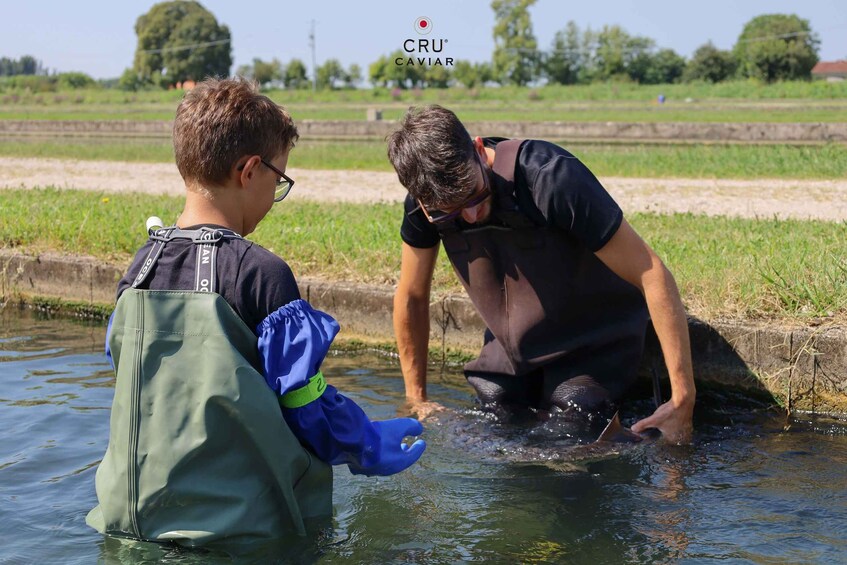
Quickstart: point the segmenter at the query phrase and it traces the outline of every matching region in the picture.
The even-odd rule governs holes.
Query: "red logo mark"
[[[419,17],[415,22],[414,27],[418,34],[425,35],[430,33],[432,29],[432,23],[430,19],[426,17]]]

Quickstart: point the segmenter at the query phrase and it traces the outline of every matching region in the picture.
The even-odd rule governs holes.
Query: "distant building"
[[[847,61],[841,60],[843,61],[826,62],[822,61],[817,63],[811,72],[813,79],[824,79],[831,82],[843,81],[843,80],[847,79]]]
[[[171,90],[175,89],[179,89],[187,91],[192,90],[196,85],[195,81],[190,79],[183,82],[178,82],[169,86],[168,89]]]

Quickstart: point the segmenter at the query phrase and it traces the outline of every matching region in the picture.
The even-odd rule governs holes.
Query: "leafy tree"
[[[59,87],[65,89],[76,89],[92,87],[98,83],[90,76],[84,73],[78,72],[68,72],[66,73],[59,74],[57,78]]]
[[[486,63],[474,63],[464,60],[458,60],[454,65],[452,75],[454,80],[468,88],[472,88],[476,86],[492,80],[492,73],[491,66]]]
[[[2,57],[0,60],[0,76],[13,76],[15,73],[15,61],[7,57]]]
[[[230,31],[227,26],[219,24],[213,15],[196,1],[174,0],[156,4],[136,21],[135,29],[138,39],[133,68],[144,81],[165,86],[188,80],[201,80],[208,76],[228,76],[232,64]]]
[[[258,58],[254,58],[251,64],[242,65],[236,70],[236,74],[253,80],[261,85],[265,85],[274,81],[278,81],[283,79],[283,68],[281,62],[275,58],[269,62],[265,62]]]
[[[18,74],[25,75],[38,75],[41,70],[40,62],[33,57],[28,55],[23,55],[18,62]]]
[[[429,87],[440,88],[447,88],[451,77],[450,69],[442,65],[435,65],[428,67],[423,67],[423,79]]]
[[[574,84],[580,81],[580,72],[584,65],[584,53],[582,48],[579,28],[574,21],[569,21],[564,29],[557,32],[554,38],[551,52],[544,62],[544,74],[550,82],[561,84]]]
[[[655,47],[655,42],[649,38],[629,35],[622,27],[614,25],[612,26],[604,26],[602,30],[591,37],[591,41],[594,45],[592,66],[594,71],[592,78],[599,80],[607,80],[626,76],[632,78],[630,70],[637,75],[637,70],[632,63],[650,53]],[[589,30],[585,35],[591,35]]]
[[[249,64],[243,64],[238,66],[235,72],[235,75],[250,79],[253,79],[253,65]]]
[[[812,30],[808,21],[795,15],[773,14],[755,17],[746,24],[732,51],[739,65],[739,71],[742,76],[755,78],[769,82],[780,80],[807,79],[811,78],[811,70],[818,61],[818,49],[820,42],[817,36]]]
[[[347,74],[344,70],[340,62],[336,59],[329,59],[322,65],[318,66],[316,73],[317,79],[317,87],[320,89],[334,89],[337,83],[345,83],[347,80]]]
[[[469,61],[465,60],[459,60],[454,63],[453,75],[454,79],[460,84],[468,88],[472,88],[478,82],[477,79],[473,64]]]
[[[361,83],[363,79],[361,67],[357,64],[353,63],[349,68],[346,74],[345,85],[348,88],[356,88]]]
[[[388,68],[392,61],[389,61],[388,57],[384,55],[369,65],[369,81],[375,86],[387,87],[389,82],[388,75]]]
[[[411,56],[399,49],[386,56],[382,56],[369,66],[369,78],[374,85],[385,87],[392,83],[397,87],[403,89],[423,85],[425,74],[425,68],[417,65],[411,65],[405,64]],[[399,59],[403,64],[396,64]]]
[[[29,55],[25,55],[17,60],[4,57],[0,58],[0,76],[35,75],[45,74],[40,61]]]
[[[301,60],[294,58],[285,67],[282,80],[286,89],[298,89],[308,87],[309,83],[306,66]]]
[[[634,80],[641,84],[667,84],[677,82],[685,70],[686,62],[684,58],[671,49],[662,49],[655,53],[647,52],[639,53],[628,65],[628,75]]]
[[[502,84],[510,83],[522,86],[537,78],[539,57],[536,38],[533,33],[528,8],[536,3],[536,0],[492,0],[491,6],[495,13],[495,25],[493,31],[495,46],[493,57],[493,68],[494,78]]]
[[[712,43],[708,42],[697,49],[688,63],[682,77],[684,81],[700,80],[715,83],[728,79],[735,74],[737,66],[735,58],[730,51],[717,49]]]
[[[137,71],[132,68],[126,68],[118,81],[118,86],[121,90],[132,91],[137,91],[143,88],[145,83]]]
[[[253,58],[253,79],[257,82],[262,85],[281,80],[283,77],[283,70],[281,62],[275,58],[268,62],[263,61],[257,58]]]

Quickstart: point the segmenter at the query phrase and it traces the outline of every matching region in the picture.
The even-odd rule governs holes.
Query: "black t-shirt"
[[[602,248],[616,232],[623,218],[622,211],[593,174],[580,160],[564,149],[552,143],[539,140],[527,140],[519,150],[515,178],[515,197],[522,211],[540,223],[567,231],[593,252]],[[428,221],[411,196],[407,194],[401,232],[401,239],[410,246],[418,248],[430,248],[438,244],[440,237],[436,226]],[[504,138],[484,138],[485,147],[494,148]]]
[[[270,314],[285,304],[300,298],[299,289],[290,267],[280,258],[257,244],[247,240],[234,238],[225,238],[220,243],[216,259],[217,291],[254,332],[259,324]],[[175,239],[167,243],[142,287],[154,290],[195,290],[196,245],[187,240]],[[133,283],[153,244],[149,239],[137,253],[128,271],[118,283],[117,298]],[[205,227],[220,228],[222,227],[206,223]],[[199,229],[202,225],[188,227],[183,229]]]

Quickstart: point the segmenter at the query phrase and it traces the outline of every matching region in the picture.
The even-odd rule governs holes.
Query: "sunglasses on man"
[[[418,199],[417,201],[420,208],[429,222],[435,224],[447,222],[456,219],[465,209],[472,208],[481,204],[491,196],[491,191],[489,177],[480,160],[478,161],[483,178],[483,185],[482,189],[473,193],[463,201],[455,206],[452,210],[446,211],[435,209],[430,210]]]

